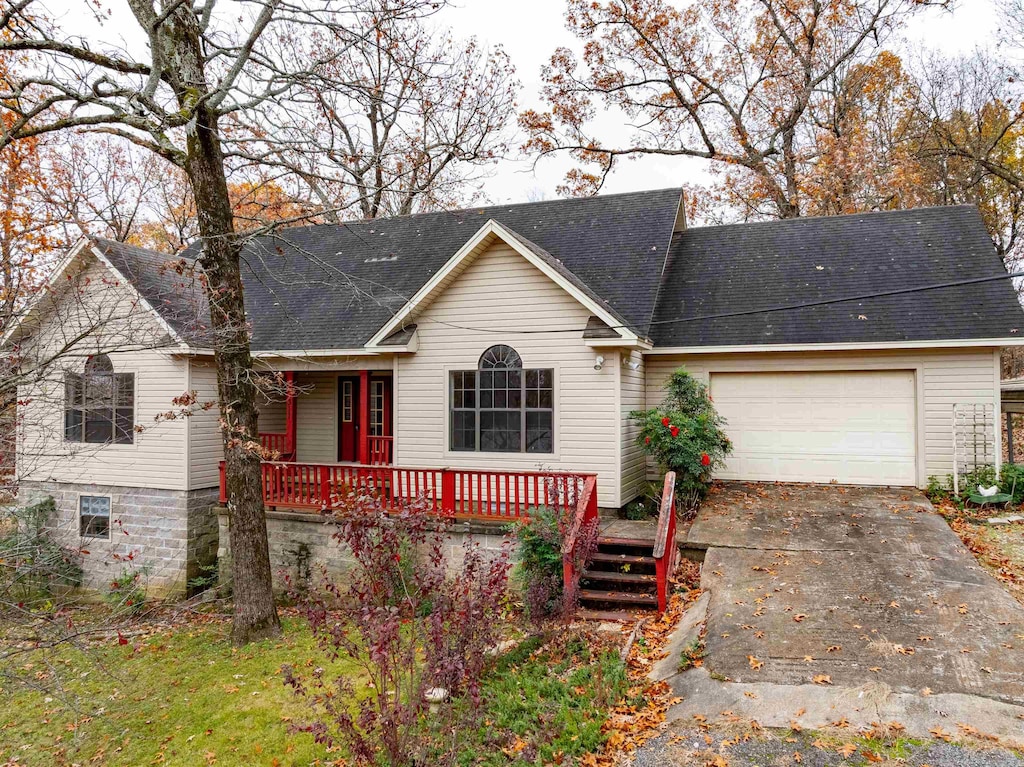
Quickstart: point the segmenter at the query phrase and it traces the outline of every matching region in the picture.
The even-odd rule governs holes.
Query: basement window
[[[84,495],[79,497],[79,518],[80,536],[84,538],[91,538],[110,539],[110,513],[111,505],[110,498],[106,496],[88,496]]]

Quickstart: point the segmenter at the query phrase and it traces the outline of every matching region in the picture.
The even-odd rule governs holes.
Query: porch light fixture
[[[622,366],[631,370],[635,372],[639,370],[641,366],[640,362],[623,357],[622,362]]]
[[[599,372],[602,368],[605,360],[604,356],[599,354],[595,358],[594,370]]]

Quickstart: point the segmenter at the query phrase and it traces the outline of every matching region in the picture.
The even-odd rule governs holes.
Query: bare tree
[[[235,597],[233,639],[239,644],[280,631],[271,589],[271,575],[260,479],[257,392],[244,306],[240,260],[243,239],[236,233],[226,171],[224,141],[244,140],[242,120],[232,120],[232,136],[223,133],[225,119],[289,99],[312,72],[319,72],[354,45],[376,45],[345,24],[361,7],[358,1],[339,9],[337,3],[319,0],[299,4],[283,0],[252,0],[236,3],[227,14],[212,1],[128,0],[129,14],[148,43],[148,56],[141,58],[97,40],[87,41],[51,23],[40,0],[3,0],[0,9],[0,53],[17,53],[31,58],[25,75],[0,94],[5,116],[0,148],[44,134],[85,129],[119,137],[164,159],[183,170],[195,203],[202,246],[199,261],[210,307],[211,340],[215,353],[231,516],[232,577]],[[280,56],[276,42],[286,31],[297,36],[316,30],[332,43],[303,64],[300,72]],[[373,6],[384,16],[408,16],[430,10],[433,5],[416,0],[397,0]]]
[[[507,151],[505,129],[515,108],[516,84],[508,57],[499,49],[485,50],[474,40],[459,42],[443,31],[427,29],[420,17],[383,12],[388,2],[371,3],[354,21],[362,38],[376,40],[373,46],[351,46],[328,60],[322,53],[336,45],[329,30],[311,30],[304,36],[289,35],[279,40],[283,57],[294,69],[311,60],[321,61],[285,108],[261,113],[262,126],[247,126],[246,135],[267,137],[235,151],[261,165],[276,164],[300,180],[312,202],[332,222],[352,214],[369,218],[447,208],[466,202],[467,192],[486,174],[488,166]]]

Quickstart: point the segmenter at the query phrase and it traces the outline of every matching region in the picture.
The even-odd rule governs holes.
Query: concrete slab
[[[980,733],[997,737],[1002,745],[1019,748],[1024,746],[1024,707],[970,695],[951,693],[926,696],[896,692],[880,681],[855,687],[758,683],[727,683],[716,680],[706,667],[690,670],[669,680],[672,690],[683,700],[670,708],[665,717],[669,730],[691,726],[695,716],[704,717],[708,724],[728,724],[740,720],[756,720],[762,727],[789,729],[795,721],[804,730],[820,730],[845,717],[850,733],[876,722],[897,722],[905,726],[908,737],[929,738],[931,729],[936,727],[956,736],[958,723],[976,727]]]
[[[910,553],[920,553],[918,537],[929,533],[944,538],[949,529],[941,517],[937,517],[925,496],[915,489],[744,483],[725,483],[714,487],[687,533],[687,544],[699,548],[714,547],[826,551],[844,550],[893,552],[893,546],[904,545]]]
[[[729,485],[717,492],[696,519],[689,536],[707,546],[701,585],[711,594],[707,622],[705,668],[720,680],[794,686],[812,684],[815,677],[827,677],[834,687],[856,688],[881,682],[896,693],[964,694],[1024,705],[1024,609],[985,571],[917,491],[864,488]]]

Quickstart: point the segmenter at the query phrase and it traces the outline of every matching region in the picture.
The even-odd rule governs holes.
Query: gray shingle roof
[[[972,206],[954,206],[690,229],[675,235],[650,334],[656,346],[680,347],[1005,338],[1024,333],[1024,315],[1009,279],[793,310],[677,322],[671,320],[835,299],[1006,273],[989,238],[979,212]]]
[[[124,275],[150,304],[185,341],[194,344],[203,344],[208,340],[209,310],[207,301],[190,267],[190,259],[171,256],[120,242],[101,238],[91,238],[94,245],[100,249],[118,271]],[[185,269],[178,268],[184,263]]]
[[[1024,326],[1024,315],[1009,279],[772,312],[764,310],[1006,273],[975,207],[961,206],[689,229],[672,235],[680,194],[677,189],[619,195],[490,207],[341,224],[293,228],[248,242],[243,253],[247,308],[252,322],[254,351],[359,348],[490,219],[500,222],[531,250],[638,334],[651,337],[656,346],[682,347],[855,342],[887,342],[1014,337]],[[166,268],[167,256],[99,239],[95,242],[178,332],[195,343],[202,338],[207,310],[190,277]],[[407,333],[391,340],[408,342]],[[184,257],[197,253],[195,244]]]
[[[623,194],[467,209],[340,224],[290,228],[249,242],[244,250],[246,303],[253,326],[254,350],[293,350],[360,347],[490,219],[495,219],[641,335],[646,335],[680,200],[680,189],[670,189]]]

